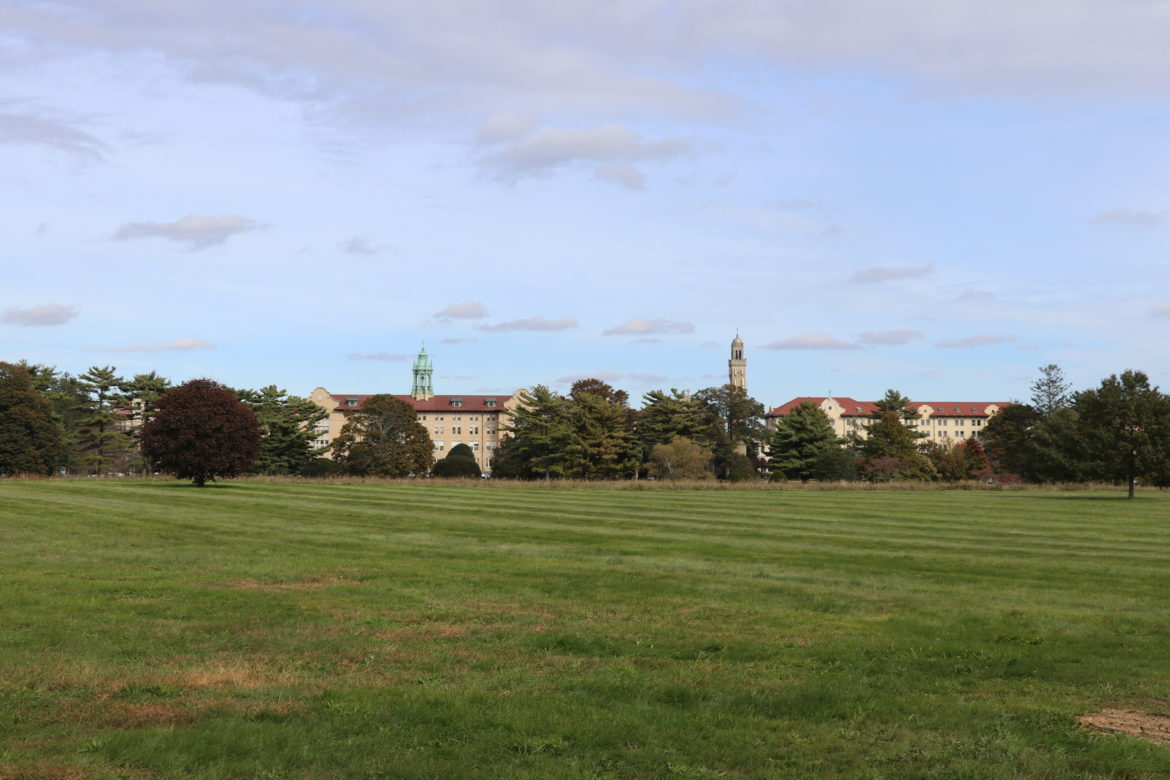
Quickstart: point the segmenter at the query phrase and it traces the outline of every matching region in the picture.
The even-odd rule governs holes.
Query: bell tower
[[[731,342],[730,359],[728,365],[729,375],[729,384],[746,392],[746,360],[744,356],[744,346],[737,329],[736,338]]]
[[[425,344],[415,360],[413,366],[413,384],[411,395],[416,401],[425,401],[433,397],[432,375],[433,369],[430,359],[425,350]]]

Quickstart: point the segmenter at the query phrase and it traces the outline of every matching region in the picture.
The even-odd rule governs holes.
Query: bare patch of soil
[[[1081,724],[1098,731],[1106,733],[1120,733],[1135,736],[1157,744],[1170,744],[1170,716],[1146,710],[1126,710],[1111,708],[1105,708],[1098,712],[1081,716],[1077,719]]]

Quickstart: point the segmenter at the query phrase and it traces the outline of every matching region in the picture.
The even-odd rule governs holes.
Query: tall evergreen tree
[[[635,476],[641,464],[640,449],[633,433],[633,419],[625,403],[627,396],[624,391],[615,391],[607,384],[598,379],[575,383],[570,395],[572,421],[576,437],[569,454],[575,456],[568,470],[571,476],[586,479],[617,479]]]
[[[65,463],[67,455],[59,427],[54,421],[52,406],[46,397],[35,388],[32,375],[25,366],[0,362],[0,476],[28,473],[51,475]]]
[[[145,458],[141,457],[141,438],[143,429],[146,423],[156,415],[158,402],[164,393],[172,387],[170,380],[160,376],[155,371],[140,373],[124,384],[123,389],[128,400],[127,407],[129,414],[126,420],[132,442],[132,448],[139,456],[131,461],[135,468],[145,474],[151,469]]]
[[[1041,376],[1031,384],[1032,394],[1031,398],[1033,408],[1045,419],[1057,412],[1070,406],[1072,401],[1071,384],[1067,382],[1062,369],[1055,362],[1039,368]]]
[[[126,380],[116,374],[114,366],[93,366],[79,376],[80,385],[88,395],[88,401],[84,415],[79,421],[79,442],[83,466],[91,475],[127,470],[133,447],[133,441],[129,432],[130,400],[125,391]]]
[[[643,395],[643,406],[637,418],[635,431],[636,437],[643,450],[643,459],[647,458],[654,445],[670,443],[673,439],[681,437],[696,443],[705,442],[708,437],[708,415],[702,404],[693,396],[672,388],[669,393],[659,390],[653,390]]]
[[[917,412],[909,407],[909,400],[894,390],[888,390],[883,399],[875,404],[878,408],[875,420],[869,425],[867,438],[859,445],[871,467],[880,462],[882,473],[894,478],[911,479],[933,479],[934,471],[930,461],[919,451],[919,442],[924,436],[905,423],[918,417]]]
[[[307,399],[288,395],[285,390],[270,385],[259,390],[237,390],[240,400],[252,409],[260,423],[262,434],[260,453],[252,467],[256,472],[264,474],[300,474],[325,450],[314,446],[313,441],[317,437],[316,424],[328,417],[329,411]]]
[[[583,450],[573,418],[573,406],[570,400],[542,385],[537,385],[522,394],[509,425],[501,429],[510,435],[502,440],[492,461],[493,477],[525,479],[543,479],[574,477]]]
[[[62,466],[68,473],[82,470],[81,432],[82,422],[88,415],[89,395],[78,378],[67,372],[61,372],[53,367],[21,361],[20,365],[26,368],[31,375],[34,386],[51,404],[53,419],[59,429],[66,453],[66,459]]]
[[[826,450],[838,446],[832,422],[822,409],[809,402],[803,402],[791,410],[789,414],[777,419],[775,429],[769,438],[768,447],[768,468],[772,473],[774,479],[799,479],[802,483],[814,478],[821,455]]]

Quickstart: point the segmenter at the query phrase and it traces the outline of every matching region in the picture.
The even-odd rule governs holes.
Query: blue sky
[[[1024,399],[1038,366],[1058,362],[1079,389],[1131,367],[1170,387],[1170,46],[1170,2],[1069,0],[862,3],[842,1],[466,2],[172,0],[9,1],[0,6],[0,227],[0,359],[47,363],[72,372],[113,363],[126,375],[154,369],[176,381],[205,376],[242,388],[276,384],[302,396],[319,384],[335,392],[408,392],[411,358],[423,341],[434,358],[438,393],[506,392],[541,382],[565,391],[574,377],[597,376],[632,393],[671,387],[696,389],[725,381],[729,342],[738,327],[747,346],[749,391],[767,405],[829,392],[872,400],[893,387],[918,400]]]

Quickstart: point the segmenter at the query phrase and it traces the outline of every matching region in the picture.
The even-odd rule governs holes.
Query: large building
[[[906,425],[925,435],[925,441],[953,444],[973,437],[981,431],[990,417],[1011,404],[1007,402],[971,402],[946,401],[942,402],[911,402],[907,407],[918,413],[918,418],[905,421]],[[811,403],[826,413],[839,437],[846,437],[852,434],[864,439],[868,433],[868,428],[878,411],[874,402],[858,401],[849,397],[799,397],[773,409],[764,416],[768,431],[774,430],[778,418],[785,416],[802,403]]]
[[[465,444],[471,448],[482,470],[490,474],[491,460],[501,438],[501,427],[509,422],[511,410],[518,404],[518,392],[507,395],[434,395],[432,383],[433,365],[424,347],[413,364],[412,394],[392,396],[413,405],[418,420],[427,430],[433,443],[436,460],[457,444]],[[319,386],[310,395],[310,400],[329,411],[329,417],[318,424],[315,446],[328,446],[339,435],[349,413],[361,410],[362,403],[373,394],[335,394]]]

